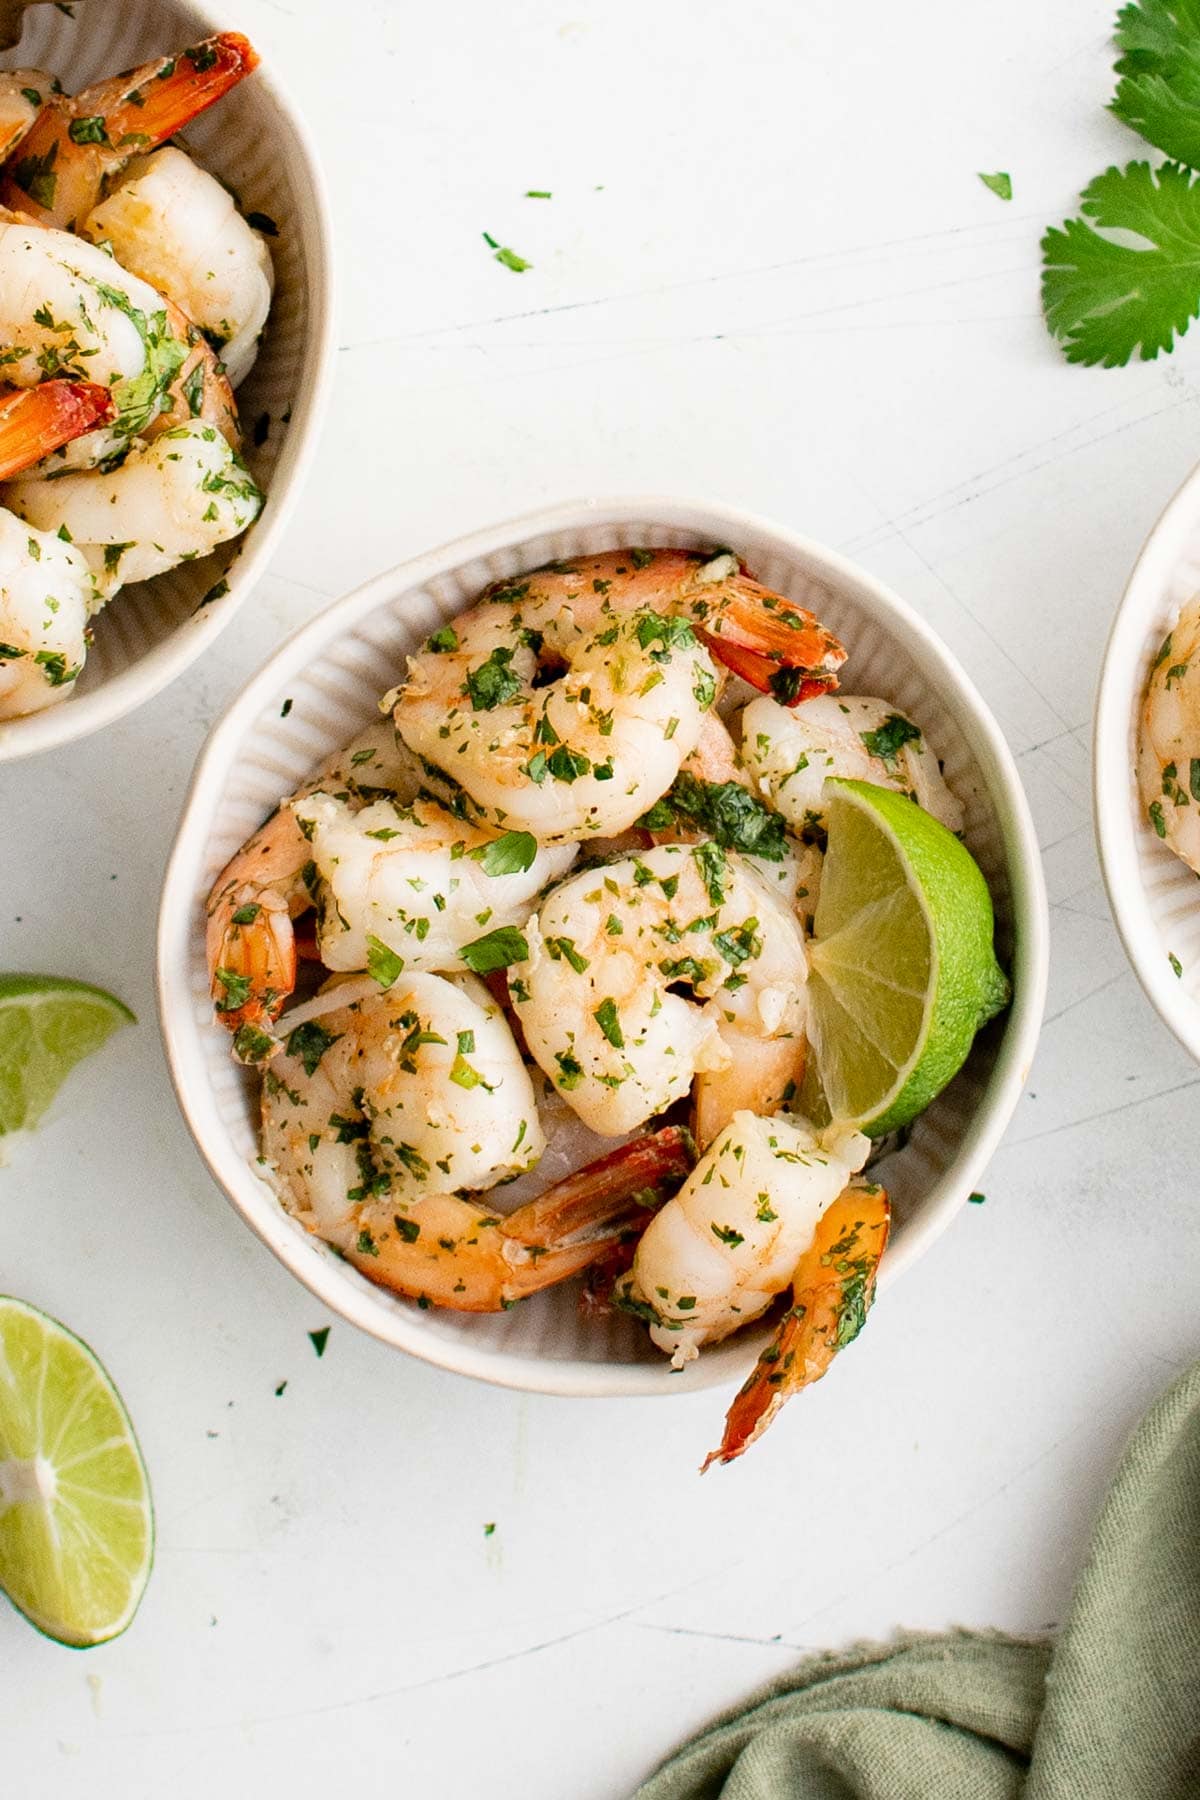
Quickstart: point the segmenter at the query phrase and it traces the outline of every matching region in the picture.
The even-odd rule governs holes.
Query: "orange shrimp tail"
[[[134,156],[158,147],[227,93],[257,66],[259,57],[242,33],[228,32],[205,39],[174,56],[163,57],[86,88],[72,98],[54,97],[43,109],[20,146],[20,154],[6,171],[0,191],[4,204],[27,211],[42,224],[74,229],[101,199],[103,183]]]
[[[110,147],[131,154],[158,146],[179,131],[252,72],[261,60],[247,38],[238,32],[225,32],[205,39],[175,55],[157,58],[134,70],[84,89],[68,103],[72,119],[102,118]]]
[[[787,707],[793,707],[819,694],[835,690],[839,685],[836,673],[813,674],[718,638],[705,634],[705,641],[715,657],[734,674],[739,676],[760,692],[769,693]]]
[[[268,1025],[278,1017],[295,986],[297,965],[295,935],[288,909],[248,888],[227,890],[216,904],[208,919],[206,946],[214,1005],[219,1021],[233,1033],[243,1025]]]
[[[694,1163],[694,1147],[687,1131],[671,1125],[621,1147],[567,1177],[504,1220],[504,1233],[513,1254],[513,1273],[507,1285],[506,1300],[520,1298],[572,1276],[609,1257],[624,1244],[635,1240],[656,1206],[688,1175]]]
[[[888,1237],[891,1210],[885,1190],[875,1185],[850,1186],[825,1212],[795,1274],[791,1304],[772,1342],[761,1353],[753,1371],[729,1408],[721,1445],[704,1460],[702,1474],[713,1462],[728,1463],[740,1456],[764,1433],[787,1400],[826,1373],[835,1355],[858,1335],[873,1301],[878,1268]]]
[[[0,481],[13,478],[56,449],[95,428],[112,421],[117,411],[111,392],[98,384],[53,379],[31,389],[10,391],[0,402]]]

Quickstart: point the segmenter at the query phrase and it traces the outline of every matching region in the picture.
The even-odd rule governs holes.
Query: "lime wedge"
[[[913,1121],[961,1068],[979,1028],[1007,1005],[1011,991],[993,949],[993,908],[984,877],[968,851],[949,830],[903,795],[857,780],[830,778],[826,783],[828,843],[810,949],[809,1030],[813,1051],[800,1103],[815,1116],[852,1124],[878,1137]]]
[[[58,1323],[22,1301],[0,1296],[0,1587],[39,1631],[64,1644],[84,1648],[113,1638],[128,1626],[144,1592],[153,1556],[153,1522],[147,1477],[130,1421],[110,1378],[89,1348]]]
[[[0,1136],[36,1125],[74,1065],[102,1045],[115,1029],[136,1020],[133,1013],[111,994],[80,982],[49,976],[0,974]]]

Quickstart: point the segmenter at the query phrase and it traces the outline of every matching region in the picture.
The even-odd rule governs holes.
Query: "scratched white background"
[[[1124,964],[1099,883],[1089,820],[1088,725],[1101,644],[1133,554],[1200,442],[1200,329],[1172,360],[1113,373],[1068,368],[1044,335],[1037,304],[1038,237],[1094,172],[1137,146],[1101,109],[1110,88],[1105,0],[913,0],[806,0],[463,0],[422,8],[365,0],[230,0],[221,20],[249,31],[302,101],[325,157],[336,213],[342,297],[336,397],[315,474],[270,577],[213,654],[154,704],[97,740],[3,773],[0,908],[4,965],[69,972],[115,988],[143,1021],[74,1078],[68,1102],[0,1176],[0,1285],[69,1320],[106,1358],[137,1420],[158,1502],[158,1567],[133,1630],[85,1658],[57,1649],[0,1609],[0,1757],[14,1797],[460,1795],[599,1800],[623,1794],[682,1735],[811,1648],[947,1622],[1031,1632],[1060,1619],[1094,1511],[1126,1430],[1154,1393],[1197,1352],[1196,1072],[1155,1019]],[[194,756],[217,712],[285,632],[365,576],[476,525],[569,496],[617,490],[707,495],[747,506],[839,546],[897,588],[945,635],[996,710],[1027,784],[1046,858],[1055,949],[1047,1023],[1031,1085],[985,1183],[986,1194],[877,1310],[854,1353],[738,1466],[697,1479],[726,1397],[590,1404],[516,1396],[439,1374],[335,1323],[321,1362],[305,1334],[329,1320],[242,1227],[203,1171],[173,1105],[153,1019],[151,940],[161,870]],[[520,276],[490,260],[483,229],[534,263]],[[1017,197],[1004,206],[974,172],[1010,169]]]

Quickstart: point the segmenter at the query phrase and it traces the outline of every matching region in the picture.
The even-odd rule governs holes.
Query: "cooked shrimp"
[[[520,600],[528,622],[541,623],[541,615],[570,614],[582,631],[598,629],[612,612],[648,611],[684,617],[705,637],[718,658],[763,690],[794,702],[805,685],[813,691],[835,684],[846,650],[811,612],[747,577],[732,552],[704,555],[680,550],[627,547],[595,556],[574,558],[499,583],[483,597],[506,602]]]
[[[126,583],[145,580],[186,560],[202,556],[249,528],[261,509],[262,495],[224,437],[212,426],[197,419],[147,441],[135,441],[122,464],[108,473],[88,472],[21,480],[7,487],[4,498],[15,513],[43,531],[64,531],[86,556],[105,599]]]
[[[1200,596],[1187,603],[1159,651],[1148,678],[1138,750],[1138,772],[1142,803],[1151,828],[1183,862],[1200,874],[1200,600]]]
[[[30,214],[40,223],[74,230],[96,206],[106,188],[133,157],[164,143],[257,67],[258,56],[244,36],[229,31],[207,39],[183,51],[89,86],[73,97],[51,94],[21,145],[21,154],[5,171],[0,190],[2,204]]]
[[[341,971],[362,970],[382,954],[385,969],[464,970],[463,947],[502,927],[522,925],[543,887],[570,864],[574,848],[544,848],[513,833],[500,837],[457,819],[419,789],[422,772],[382,720],[280,808],[219,875],[209,900],[208,957],[219,1017],[234,1032],[275,1019],[295,984],[294,920],[315,905],[318,909],[318,943],[325,966]],[[241,1042],[265,1055],[271,1046],[253,1033]]]
[[[48,99],[61,91],[57,80],[43,71],[32,68],[0,72],[0,164],[7,159],[28,134]]]
[[[325,792],[316,792],[292,805],[325,892],[319,894],[318,944],[323,964],[334,971],[367,968],[372,941],[398,954],[407,968],[447,971],[465,968],[461,949],[486,933],[525,922],[538,895],[571,865],[576,846],[541,847],[525,833],[494,834],[458,820],[436,801],[420,795],[407,804],[381,799],[356,812],[349,802]]]
[[[221,358],[231,386],[236,388],[252,367],[273,294],[273,266],[265,238],[245,221],[226,187],[177,148],[170,146],[131,162],[106,197],[81,223],[81,232],[94,242],[108,244],[119,263],[171,298],[200,329]]]
[[[285,1049],[263,1076],[263,1149],[295,1208],[312,1216],[321,1235],[330,1237],[357,1220],[360,1204],[380,1197],[405,1210],[431,1193],[486,1189],[535,1165],[544,1147],[532,1083],[500,1007],[476,978],[407,973],[391,989],[338,1006],[338,987],[319,997],[327,1008],[288,1032]]]
[[[424,1302],[471,1311],[495,1311],[581,1270],[617,1243],[626,1220],[645,1206],[647,1189],[691,1166],[682,1133],[670,1130],[619,1151],[598,1168],[568,1178],[506,1218],[462,1199],[459,1189],[485,1190],[535,1164],[544,1145],[531,1082],[501,1011],[477,980],[424,974],[407,978],[388,993],[340,1007],[336,988],[325,997],[330,1009],[290,1032],[285,1052],[264,1075],[262,1152],[284,1201],[310,1229],[337,1246],[372,1279]]]
[[[701,1472],[714,1462],[727,1463],[737,1458],[763,1434],[787,1399],[825,1374],[835,1355],[859,1334],[874,1298],[876,1277],[889,1232],[890,1208],[886,1192],[877,1185],[855,1181],[823,1212],[793,1277],[790,1305],[770,1344],[761,1352],[752,1373],[730,1406],[721,1445],[706,1458]]]
[[[697,631],[720,658],[750,634],[784,671],[803,663],[825,685],[833,681],[844,652],[812,616],[740,575],[731,555],[705,560],[682,552],[632,549],[549,567],[496,585],[467,613],[433,635],[409,665],[409,678],[397,691],[395,721],[403,739],[461,793],[465,806],[494,823],[521,826],[550,842],[619,834],[667,790],[698,740],[699,726],[718,693],[715,672]]]
[[[0,220],[0,351],[6,380],[20,387],[34,387],[50,375],[109,387],[117,412],[110,426],[76,440],[69,461],[61,457],[55,466],[88,467],[123,450],[169,403],[168,392],[188,354],[188,347],[173,336],[165,303],[153,288],[118,267],[102,250],[82,240],[11,218]]]
[[[32,530],[9,511],[0,510],[0,720],[42,709],[67,697],[82,667],[86,649],[88,618],[97,598],[90,568],[79,550],[57,536]],[[0,400],[0,480],[17,473],[51,449],[112,416],[114,408],[109,391],[94,385],[56,380],[32,389],[14,390]]]
[[[433,1194],[419,1203],[403,1221],[380,1200],[368,1214],[364,1232],[345,1253],[372,1280],[428,1305],[478,1312],[506,1311],[522,1299],[576,1275],[609,1256],[644,1219],[647,1204],[676,1184],[692,1163],[686,1135],[677,1128],[669,1127],[631,1142],[565,1179],[507,1215],[487,1211],[455,1194]]]
[[[791,912],[738,856],[707,840],[691,846],[670,844],[571,876],[553,889],[525,930],[529,957],[509,969],[509,990],[532,1055],[584,1122],[604,1137],[626,1133],[687,1094],[697,1071],[728,1071],[730,1094],[741,1088],[740,1058],[755,1060],[755,1108],[766,1113],[779,1103],[803,1070],[806,961],[801,927]],[[710,1126],[717,1104],[715,1092],[705,1120]]]
[[[623,831],[670,786],[717,691],[714,665],[686,621],[652,611],[601,618],[596,629],[581,630],[570,613],[533,612],[523,599],[500,604],[498,598],[480,604],[432,637],[410,666],[393,714],[404,742],[433,767],[434,786],[452,785],[462,809],[496,827],[529,830],[543,843],[570,842]],[[541,658],[567,669],[561,678],[536,686]]]
[[[861,1133],[834,1128],[820,1135],[802,1118],[783,1115],[765,1119],[741,1110],[705,1153],[677,1195],[654,1216],[639,1243],[630,1274],[617,1284],[616,1300],[648,1321],[652,1340],[679,1367],[695,1357],[703,1345],[719,1341],[759,1317],[792,1282],[823,1214],[865,1162],[871,1145]]]
[[[69,697],[85,659],[88,619],[96,601],[92,572],[78,549],[55,534],[32,529],[11,512],[0,508],[0,719],[10,719],[40,710]]]
[[[861,779],[906,794],[955,833],[962,829],[963,807],[945,784],[936,756],[927,748],[921,728],[881,699],[839,695],[816,696],[789,711],[766,697],[753,700],[742,714],[742,755],[768,800],[798,832],[813,833],[824,831],[823,785],[829,775]]]

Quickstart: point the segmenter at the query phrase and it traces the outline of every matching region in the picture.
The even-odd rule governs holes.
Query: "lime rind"
[[[154,1527],[148,1480],[132,1425],[113,1383],[92,1351],[62,1325],[22,1301],[0,1296],[0,1588],[39,1631],[61,1644],[80,1649],[108,1641],[128,1628],[142,1597],[153,1561]]]
[[[956,836],[904,795],[863,782],[832,777],[825,785],[830,838],[814,925],[809,991],[814,1064],[801,1099],[877,1137],[911,1123],[961,1069],[978,1029],[1007,1005],[1011,991],[993,949],[994,918],[990,894],[979,866]]]

